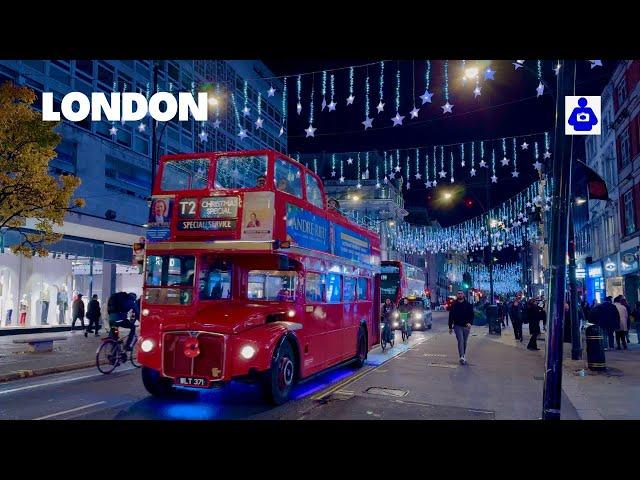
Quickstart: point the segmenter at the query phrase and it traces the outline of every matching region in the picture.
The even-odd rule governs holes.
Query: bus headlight
[[[421,319],[423,318],[423,314],[418,312],[419,313],[415,313],[414,316],[415,319]]]
[[[141,313],[142,313],[142,316],[148,316],[150,312],[149,311],[147,308],[144,308]]]
[[[289,310],[287,313],[288,317],[292,318],[293,317],[294,317],[296,313],[295,310]]]
[[[246,345],[244,346],[243,346],[240,352],[241,356],[245,359],[249,360],[250,359],[255,355],[256,351],[256,349],[250,345]]]
[[[140,347],[143,352],[147,353],[151,351],[154,347],[154,342],[150,339],[146,339],[141,342]]]

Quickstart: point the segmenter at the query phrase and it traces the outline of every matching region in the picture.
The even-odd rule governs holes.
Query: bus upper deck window
[[[264,187],[266,183],[267,155],[244,156],[222,156],[217,159],[215,179],[215,188],[232,189],[257,188]]]
[[[274,179],[276,188],[281,191],[295,196],[302,199],[302,193],[301,172],[300,168],[294,165],[290,162],[282,159],[277,159],[275,165]]]

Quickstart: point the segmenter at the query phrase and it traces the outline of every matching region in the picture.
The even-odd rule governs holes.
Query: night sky
[[[474,81],[462,82],[462,60],[449,60],[449,101],[454,105],[453,114],[443,115],[440,106],[445,103],[443,91],[443,60],[432,60],[430,90],[434,95],[431,103],[422,107],[419,97],[425,89],[425,60],[394,60],[385,62],[385,111],[377,115],[379,65],[369,66],[371,103],[370,116],[374,119],[373,128],[365,131],[361,123],[364,119],[364,90],[365,68],[356,69],[354,93],[357,98],[352,106],[346,106],[348,69],[336,71],[335,83],[337,107],[335,112],[320,112],[322,73],[314,74],[315,96],[314,127],[318,128],[315,138],[304,138],[309,118],[309,96],[312,80],[310,74],[303,77],[303,113],[297,116],[295,78],[289,78],[289,129],[289,155],[297,153],[344,152],[382,149],[387,150],[483,140],[548,131],[553,135],[554,101],[548,89],[540,99],[535,96],[538,83],[536,60],[525,60],[525,68],[515,70],[511,60],[491,61],[491,68],[496,71],[494,80],[484,80],[484,74],[480,74],[482,93],[477,99],[473,96]],[[455,183],[463,188],[464,193],[455,208],[439,209],[432,203],[433,196],[438,196],[438,190],[426,189],[423,182],[415,180],[404,197],[409,207],[428,209],[429,216],[446,226],[477,215],[483,210],[476,198],[486,205],[486,187],[490,170],[477,168],[476,177],[469,177],[469,164],[463,169],[456,158]],[[506,167],[500,167],[501,149],[496,150],[496,168],[500,184],[489,187],[491,207],[496,205],[528,186],[538,175],[533,167],[533,144],[527,152],[521,150],[518,141],[518,162],[519,178],[511,178],[512,162]],[[377,62],[377,58],[333,61],[271,61],[265,62],[276,75],[290,75]],[[599,95],[613,72],[616,62],[603,60],[603,67],[590,68],[590,62],[578,61],[576,94]],[[395,78],[398,63],[402,72],[400,114],[406,115],[403,126],[392,127],[391,119],[395,114]],[[542,61],[542,75],[548,85],[554,88],[556,78],[552,69],[557,61]],[[413,107],[413,97],[420,111],[418,119],[410,120],[409,112]],[[584,158],[583,138],[577,137],[577,158]],[[467,60],[466,66],[487,65],[488,61]],[[439,181],[438,188],[451,186],[448,175],[445,183]],[[445,170],[449,170],[449,159],[445,157]],[[415,97],[413,93],[412,76],[415,80]],[[472,200],[471,206],[467,206],[467,198]],[[512,145],[507,141],[508,152]],[[487,156],[490,164],[490,151]]]

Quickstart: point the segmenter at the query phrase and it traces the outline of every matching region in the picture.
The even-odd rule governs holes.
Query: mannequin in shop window
[[[48,315],[50,299],[50,292],[48,283],[44,282],[43,284],[43,288],[40,294],[41,306],[42,306],[41,315],[41,325],[48,325]]]
[[[59,315],[58,323],[61,325],[65,324],[66,312],[68,308],[68,304],[69,300],[68,293],[65,284],[61,285],[61,286],[57,296],[57,303]]]
[[[11,325],[12,321],[12,316],[14,308],[15,308],[13,295],[11,292],[8,297],[8,300],[6,306],[6,319],[5,324],[6,326]]]
[[[28,308],[28,301],[27,294],[23,294],[21,301],[20,299],[19,312],[19,325],[21,326],[25,326]]]

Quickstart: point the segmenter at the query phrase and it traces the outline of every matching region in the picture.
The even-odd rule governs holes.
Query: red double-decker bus
[[[294,384],[332,366],[351,360],[362,366],[370,348],[379,342],[379,283],[380,243],[377,235],[328,208],[322,182],[317,175],[289,157],[271,150],[171,155],[162,157],[154,187],[148,226],[140,336],[137,346],[143,382],[150,394],[161,396],[170,394],[176,386],[205,388],[224,384],[234,379],[261,381],[269,398],[278,405],[286,401]]]
[[[393,260],[385,260],[381,262],[381,301],[384,302],[388,297],[394,304],[398,304],[401,298],[410,296],[421,297],[425,295],[425,274],[423,269],[404,262]]]

